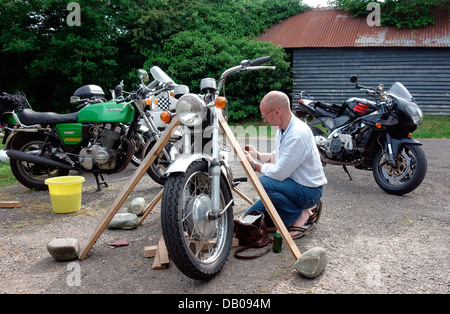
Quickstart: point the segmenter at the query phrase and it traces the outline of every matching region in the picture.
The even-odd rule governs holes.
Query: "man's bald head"
[[[263,108],[266,110],[271,110],[275,108],[279,108],[281,110],[286,111],[290,111],[290,102],[289,98],[285,93],[278,91],[271,91],[262,99],[261,104],[261,108],[265,107]]]

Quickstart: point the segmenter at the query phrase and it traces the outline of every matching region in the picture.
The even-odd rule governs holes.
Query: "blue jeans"
[[[279,181],[265,176],[260,177],[260,181],[285,225],[288,228],[294,224],[300,217],[302,215],[303,209],[311,208],[319,202],[322,196],[322,187],[315,188],[311,188],[303,186],[289,178],[283,181]],[[264,213],[267,226],[273,226],[274,224],[261,200],[257,200],[247,211],[246,214],[254,210],[257,210]]]

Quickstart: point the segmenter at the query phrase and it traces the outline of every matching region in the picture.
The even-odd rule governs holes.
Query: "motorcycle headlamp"
[[[181,123],[187,126],[192,127],[201,124],[205,116],[205,111],[206,105],[204,101],[198,96],[193,94],[186,94],[179,99],[176,106],[176,112],[177,116]]]
[[[421,109],[418,106],[414,105],[409,105],[405,107],[408,114],[409,114],[413,122],[417,125],[418,125],[422,124],[423,120],[423,113]]]

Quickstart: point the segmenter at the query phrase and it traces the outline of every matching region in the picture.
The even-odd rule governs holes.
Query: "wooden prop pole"
[[[180,123],[177,117],[174,117],[172,121],[150,151],[130,178],[128,182],[111,205],[88,242],[82,251],[79,257],[80,260],[84,260],[88,253],[105,229],[114,216],[126,200],[134,188],[161,151],[169,140],[172,134],[172,132]],[[162,195],[161,191],[157,196]]]
[[[152,211],[161,199],[163,195],[164,191],[164,189],[162,189],[158,194],[147,207],[144,211],[144,212],[141,218],[138,223],[138,226],[140,226],[146,218]]]
[[[298,248],[289,233],[286,227],[275,208],[259,180],[255,172],[252,168],[239,144],[236,139],[232,131],[228,125],[220,111],[218,114],[219,122],[220,126],[233,147],[235,152],[239,159],[247,175],[254,186],[274,223],[290,250],[296,261],[300,258],[301,254]]]

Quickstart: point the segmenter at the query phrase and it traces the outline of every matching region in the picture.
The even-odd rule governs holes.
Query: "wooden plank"
[[[165,265],[161,264],[159,255],[157,250],[153,263],[152,268],[152,269],[157,270],[163,270],[167,268],[167,265]]]
[[[248,203],[251,205],[252,205],[255,203],[250,199],[236,186],[232,189],[232,190],[242,198]]]
[[[152,267],[152,269],[157,270],[163,270],[167,268],[170,264],[170,261],[167,249],[163,237],[161,237],[158,242],[158,244],[156,252],[154,261]]]
[[[163,237],[161,237],[158,242],[158,250],[160,261],[162,265],[166,264],[170,264],[169,254],[166,247],[165,242]]]
[[[156,245],[152,246],[150,246],[144,247],[144,257],[146,258],[150,258],[155,257],[157,250],[158,246]]]
[[[280,233],[295,259],[296,260],[300,259],[301,254],[297,246],[290,235],[286,227],[275,208],[259,180],[255,172],[252,168],[239,144],[230,128],[220,112],[218,112],[219,123],[221,128],[230,142],[244,169],[259,195],[261,200],[265,206],[266,209]]]
[[[130,194],[139,181],[170,139],[172,133],[180,123],[177,117],[175,116],[160,138],[150,151],[130,178],[128,182],[111,205],[101,221],[87,244],[81,252],[79,259],[84,260],[90,250],[103,232],[104,230]]]
[[[0,208],[14,208],[19,207],[21,206],[21,202],[19,201],[0,201]]]
[[[140,226],[146,218],[152,211],[161,199],[163,195],[164,191],[164,189],[162,189],[152,201],[147,207],[144,211],[144,212],[141,218],[138,223],[138,226]]]

